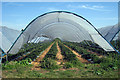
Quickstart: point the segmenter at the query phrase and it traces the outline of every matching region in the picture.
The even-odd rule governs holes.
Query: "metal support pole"
[[[8,52],[6,55],[6,61],[8,61]]]

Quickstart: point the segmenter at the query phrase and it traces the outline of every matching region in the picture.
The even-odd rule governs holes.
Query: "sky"
[[[96,28],[104,27],[107,26],[114,25],[118,23],[118,2],[2,2],[2,26],[6,26],[13,29],[20,30],[25,28],[32,20],[38,16],[48,12],[55,11],[59,11],[59,10],[71,12],[75,13],[83,17],[93,24]]]

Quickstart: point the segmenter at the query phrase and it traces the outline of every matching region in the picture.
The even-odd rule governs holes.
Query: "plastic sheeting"
[[[119,37],[115,35],[117,35],[119,30],[120,30],[120,25],[119,27],[117,23],[116,25],[112,26],[109,26],[98,29],[99,31],[107,41],[111,42],[115,37]]]
[[[92,24],[82,17],[73,13],[69,12],[61,11],[56,11],[54,12],[46,13],[40,16],[39,16],[28,24],[28,25],[17,39],[12,46],[8,52],[12,54],[13,54],[17,53],[19,49],[20,49],[22,45],[34,39],[34,38],[43,36],[43,35],[51,39],[59,38],[64,41],[79,42],[83,41],[84,40],[89,40],[93,41],[103,48],[106,51],[115,51],[111,45],[100,35],[96,29]]]
[[[120,32],[119,30],[118,37],[119,42],[120,40]]]
[[[20,31],[15,30],[8,28],[4,26],[0,26],[0,36],[1,34],[0,39],[0,48],[4,50],[4,52],[7,52],[13,44],[18,36],[19,36],[20,32]]]

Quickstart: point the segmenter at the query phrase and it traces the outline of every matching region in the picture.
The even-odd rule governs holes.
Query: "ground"
[[[72,63],[68,62],[63,60],[65,56],[64,56],[60,53],[62,52],[58,43],[58,41],[55,41],[53,42],[47,47],[46,48],[39,57],[36,58],[36,60],[31,62],[31,64],[26,63],[21,61],[22,64],[21,64],[17,61],[12,61],[7,63],[7,65],[4,65],[5,70],[4,68],[2,72],[2,77],[5,78],[118,78],[118,69],[114,65],[111,69],[110,66],[114,63],[115,65],[114,60],[115,61],[113,57],[109,56],[108,59],[112,61],[112,60],[114,61],[109,63],[113,63],[109,65],[107,63],[103,64],[103,67],[101,64],[95,63],[94,64],[90,63],[87,59],[83,58],[82,55],[81,55],[71,48],[64,44],[65,47],[72,51],[72,53],[76,55],[76,59],[77,57],[80,62],[80,65],[78,66],[73,66],[73,65]],[[56,65],[60,67],[55,69],[50,69],[42,68],[41,65],[40,61],[42,61],[47,53],[48,53],[51,48],[56,42],[57,53],[56,54],[56,59],[52,59],[57,63]],[[95,52],[93,52],[89,50],[86,51],[89,52],[89,53],[97,55],[99,58],[103,58],[105,57]],[[66,68],[64,67],[66,63],[70,63],[69,64],[69,65],[67,64],[68,68]],[[109,67],[109,69],[105,70],[106,68],[107,67]],[[105,67],[105,69],[104,70],[104,65]],[[71,65],[72,65],[72,67],[70,67]],[[101,68],[102,66],[103,68]]]

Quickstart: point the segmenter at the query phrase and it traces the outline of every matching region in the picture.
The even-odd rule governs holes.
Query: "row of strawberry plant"
[[[114,40],[112,41],[111,42],[111,43],[114,47],[116,49],[120,52],[120,40]]]
[[[58,44],[61,50],[61,54],[65,57],[62,59],[66,61],[69,61],[65,63],[64,68],[68,68],[77,67],[78,66],[79,67],[84,65],[78,60],[78,58],[76,56],[71,50],[64,46],[65,45],[61,42],[58,43]]]
[[[35,47],[28,52],[24,51],[27,53],[30,53],[28,55],[26,54],[25,58],[23,55],[26,53],[22,53],[18,52],[17,54],[10,56],[8,56],[8,61],[15,60],[20,60],[24,59],[29,58],[33,60],[38,56],[36,55],[39,55],[41,51],[47,48],[47,46],[51,43],[45,43],[39,44],[41,43],[35,43],[36,45],[35,46],[37,47]],[[6,62],[6,59],[1,60],[4,62]],[[33,43],[32,42],[32,44],[33,44]],[[29,43],[29,45],[30,45],[30,44]]]
[[[76,44],[77,43],[69,42],[64,42],[64,44],[68,46],[79,53],[80,54],[82,55],[82,58],[86,58],[85,59],[93,61],[95,63],[100,63],[101,62],[99,57],[95,54],[91,54],[91,53],[86,50],[88,49],[84,49]]]
[[[32,50],[30,54],[24,57],[23,59],[28,59],[29,57],[32,61],[37,58],[38,55],[43,51],[50,45],[53,43],[44,43],[44,44],[36,49]]]
[[[55,42],[47,54],[46,54],[44,59],[51,58],[52,59],[56,59],[56,55],[58,51],[57,49],[56,42]]]
[[[76,56],[77,55],[73,54],[73,52],[66,47],[63,45],[65,44],[59,43],[58,44],[61,50],[61,54],[64,56],[64,60],[68,61],[72,61],[76,60]]]
[[[109,54],[100,47],[99,48],[99,44],[98,46],[97,44],[90,41],[86,41],[90,43],[89,45],[84,43],[84,42],[77,43],[73,43],[77,46],[82,47],[85,49],[87,49],[100,55],[105,55]]]
[[[77,44],[75,44],[89,50],[97,53],[103,55],[107,54],[106,50],[105,52],[104,50],[105,49],[103,49],[97,44],[93,42],[89,41],[86,41],[90,44],[89,45],[84,43],[85,42],[81,42]]]
[[[87,58],[91,58],[92,61],[94,61],[94,63],[99,63],[100,64],[100,68],[105,69],[103,70],[108,70],[117,69],[117,68],[119,64],[119,59],[117,58],[120,58],[119,54],[115,52],[107,52],[102,49],[103,48],[98,47],[97,43],[96,45],[92,46],[87,46],[86,49],[88,49],[94,52],[104,55],[106,55],[106,57],[99,58],[97,55],[86,53],[88,54],[82,55],[82,57]],[[85,46],[81,46],[84,47],[85,49]],[[79,45],[81,44],[76,44]]]
[[[103,55],[108,53],[102,49],[101,47],[99,47],[99,45],[97,45],[97,44],[90,41],[83,41],[79,43],[78,42],[69,42],[77,46],[79,46],[79,47],[83,47],[84,49],[87,49],[93,52],[99,53],[98,54],[102,54]],[[87,43],[84,42],[87,42]],[[89,43],[87,44],[87,43]],[[89,44],[89,45],[88,44]]]
[[[27,57],[28,54],[29,57],[29,54],[33,53],[31,52],[40,52],[38,50],[42,48],[42,47],[46,48],[46,44],[50,44],[48,43],[31,43],[35,45],[34,47],[33,45],[33,49],[32,47],[30,51],[26,51],[27,54],[22,55],[23,56],[21,56],[14,60],[22,60],[24,57],[25,55]],[[40,53],[36,54],[38,55]],[[31,47],[30,44],[29,46]]]
[[[74,43],[68,42],[63,42],[63,43],[75,51],[81,55],[82,53],[83,55],[83,48],[80,47],[75,45]]]
[[[119,59],[118,58],[120,57],[119,54],[115,54],[114,52],[114,54],[110,53],[105,57],[99,58],[97,55],[93,54],[92,54],[85,49],[83,49],[82,59],[83,58],[90,60],[91,60],[91,62],[95,63],[99,63],[100,64],[100,68],[104,69],[105,70],[117,69],[117,67],[119,64]],[[63,42],[65,43],[69,43],[71,45],[75,45],[73,46],[71,47],[78,46],[79,46],[79,44],[72,42]]]
[[[104,55],[115,54],[119,54],[115,51],[107,52],[103,49],[100,47],[98,47],[100,46],[95,43],[90,41],[86,41],[90,43],[90,45],[86,44],[83,42],[78,43],[72,42],[70,43],[77,45],[75,46],[84,47],[82,48],[87,49],[100,55]]]
[[[26,55],[34,49],[37,49],[35,48],[39,47],[43,45],[43,43],[26,43],[28,44],[24,44],[17,54],[12,54],[14,55],[8,54],[8,61],[9,61],[22,57],[24,55]],[[2,59],[3,64],[6,60],[6,58],[2,58]]]
[[[57,64],[55,60],[56,60],[56,55],[58,51],[57,48],[56,42],[57,40],[55,38],[54,42],[55,42],[49,51],[45,56],[44,60],[40,62],[41,64],[41,68],[48,69],[57,69],[61,67],[58,65]]]

